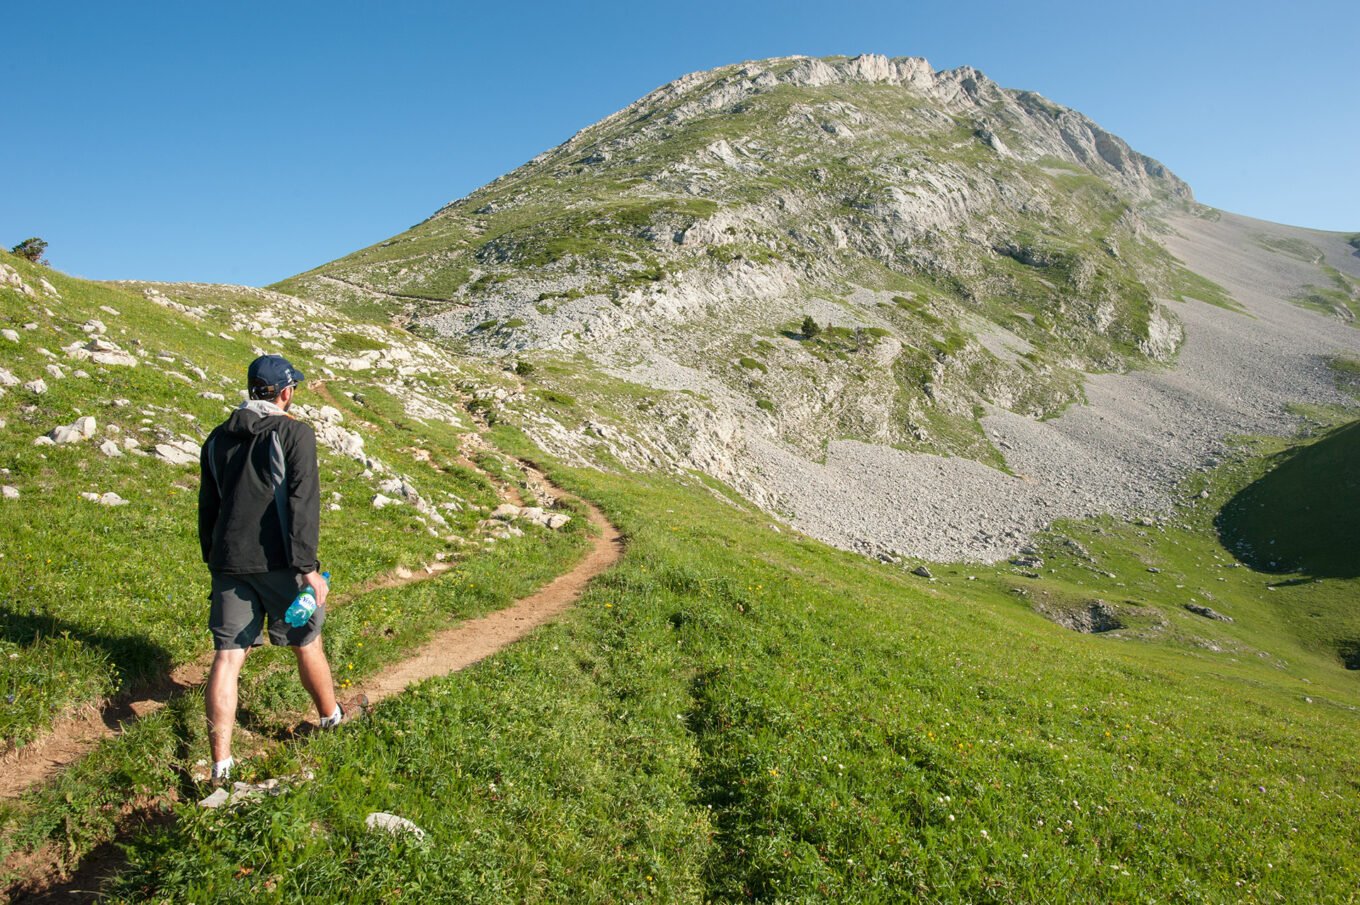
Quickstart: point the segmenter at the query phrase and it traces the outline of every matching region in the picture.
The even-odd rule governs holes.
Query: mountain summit
[[[1082,398],[1090,376],[1171,363],[1185,336],[1173,303],[1191,296],[1229,310],[1241,308],[1223,288],[1186,269],[1165,245],[1171,216],[1209,215],[1175,174],[1080,114],[1028,91],[1004,89],[971,67],[935,72],[923,58],[851,57],[791,57],[732,65],[680,77],[438,212],[409,231],[281,284],[283,290],[353,308],[381,307],[414,329],[435,332],[471,353],[548,363],[584,356],[596,372],[631,382],[648,401],[642,413],[592,383],[564,409],[532,418],[526,428],[552,451],[591,462],[601,441],[626,466],[697,469],[719,478],[776,513],[798,515],[790,468],[823,461],[834,444],[852,440],[882,448],[957,457],[988,465],[986,481],[1012,470],[1007,444],[986,431],[986,417],[1050,418]],[[999,555],[1017,542],[1014,516],[943,547],[854,541],[833,530],[814,532],[838,543],[943,555]],[[581,376],[576,365],[554,373],[559,384]],[[1087,486],[1077,499],[1107,491]]]

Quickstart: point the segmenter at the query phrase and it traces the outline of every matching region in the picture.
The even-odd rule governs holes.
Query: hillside
[[[1359,262],[1344,236],[1247,221],[1197,206],[1183,181],[1083,116],[1026,91],[1003,89],[972,68],[935,72],[921,59],[856,58],[767,60],[692,74],[659,89],[400,235],[278,285],[353,311],[382,312],[479,357],[539,364],[543,398],[570,401],[518,419],[539,444],[572,462],[599,462],[598,449],[630,468],[704,472],[822,540],[872,555],[991,561],[1014,555],[1029,534],[1055,518],[1164,513],[1182,476],[1220,456],[1228,435],[1290,429],[1281,405],[1304,400],[1341,402],[1318,355],[1360,356],[1360,338],[1280,302],[1360,298]],[[801,335],[805,315],[823,329],[814,339]],[[1201,332],[1182,352],[1187,329]]]
[[[0,252],[0,886],[7,896],[117,901],[954,902],[1348,901],[1360,884],[1353,829],[1360,742],[1360,573],[1353,536],[1360,334],[1350,321],[1360,266],[1351,237],[1271,224],[1201,207],[1174,175],[1078,114],[965,69],[936,74],[920,60],[771,60],[691,75],[664,87],[398,237],[273,287],[85,282]],[[286,653],[253,655],[243,683],[242,778],[269,792],[209,811],[201,691],[205,578],[194,534],[198,443],[237,400],[246,363],[259,352],[283,352],[309,375],[295,408],[321,438],[324,561],[336,577],[325,642],[345,694],[381,687],[388,698],[342,732],[312,735]],[[428,653],[574,574],[618,530],[622,542],[556,622],[457,673],[428,668]],[[375,811],[414,820],[426,840],[369,831]]]

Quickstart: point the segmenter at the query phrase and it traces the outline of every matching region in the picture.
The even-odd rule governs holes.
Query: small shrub
[[[743,357],[739,360],[739,364],[743,369],[752,370],[757,370],[763,373],[767,373],[768,369],[764,363],[756,359],[749,357]]]
[[[519,361],[514,365],[513,372],[518,376],[525,377],[531,374],[535,371],[535,367],[530,362],[524,361]]]
[[[45,255],[48,244],[45,240],[37,237],[31,237],[12,247],[11,252],[16,255],[36,264],[48,265]]]
[[[806,315],[801,326],[801,333],[805,339],[813,339],[822,332],[822,328],[816,322],[811,315]]]
[[[756,400],[756,406],[760,409],[772,413],[774,413],[776,409],[774,404],[770,399],[761,398]]]

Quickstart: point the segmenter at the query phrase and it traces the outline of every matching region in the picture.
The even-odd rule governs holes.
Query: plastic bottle
[[[310,585],[301,590],[284,614],[285,621],[291,626],[296,628],[306,624],[318,606],[314,590]],[[329,584],[330,573],[326,571],[321,573],[324,580]]]

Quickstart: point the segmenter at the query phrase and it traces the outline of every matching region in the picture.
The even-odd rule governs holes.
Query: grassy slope
[[[120,894],[204,898],[297,897],[343,886],[354,902],[430,898],[475,901],[901,901],[1244,901],[1343,900],[1360,878],[1350,837],[1360,725],[1354,675],[1292,632],[1280,609],[1301,600],[1343,608],[1356,583],[1333,581],[1320,594],[1295,587],[1269,591],[1274,577],[1235,567],[1212,532],[1212,512],[1253,474],[1253,458],[1219,473],[1210,494],[1171,527],[1066,526],[1038,580],[1003,569],[949,569],[933,584],[767,527],[767,519],[693,484],[557,469],[557,478],[602,504],[630,537],[625,561],[595,586],[572,617],[462,675],[432,681],[381,708],[366,727],[313,744],[319,776],[315,787],[230,813],[184,812],[176,828],[140,841]],[[1160,611],[1168,627],[1146,638],[1077,636],[1034,615],[1025,597],[1080,598],[1113,592]],[[433,834],[424,846],[364,834],[361,820],[372,809],[400,812]],[[1236,617],[1234,624],[1213,623],[1180,609],[1192,596]],[[1056,554],[1068,537],[1085,547],[1107,580],[1085,556]]]
[[[558,480],[603,505],[630,538],[624,563],[595,584],[575,614],[492,660],[389,701],[356,729],[274,749],[246,767],[260,777],[316,770],[314,784],[237,810],[210,813],[179,805],[174,826],[140,835],[116,891],[125,899],[221,900],[345,895],[358,902],[413,898],[551,901],[899,900],[912,894],[931,901],[1249,901],[1345,898],[1360,878],[1350,838],[1360,734],[1354,675],[1339,666],[1334,638],[1360,635],[1353,579],[1302,583],[1236,566],[1214,532],[1214,515],[1268,466],[1269,443],[1219,473],[1170,526],[1069,525],[1042,543],[1046,565],[1038,579],[1003,568],[941,568],[934,583],[768,528],[768,518],[699,483],[554,468]],[[192,471],[145,463],[123,477],[91,449],[34,451],[29,436],[89,405],[69,377],[41,400],[5,395],[3,450],[44,523],[104,518],[71,543],[55,528],[20,551],[21,527],[7,508],[6,559],[32,555],[6,600],[29,599],[54,618],[125,618],[128,601],[146,600],[128,631],[131,649],[159,645],[175,663],[197,650],[200,591],[161,602],[159,580],[180,592],[202,580],[190,534]],[[130,802],[199,793],[187,769],[205,750],[195,696],[179,699],[3,815],[6,847],[54,841],[78,855],[105,837]],[[328,637],[343,671],[368,672],[442,618],[499,605],[560,568],[582,538],[570,535],[556,548],[530,542],[469,559],[458,574],[396,592],[368,595],[335,612]],[[238,349],[209,362],[201,333],[121,290],[65,280],[58,325],[69,332],[97,304],[114,304],[134,328],[230,374]],[[427,554],[425,533],[354,518],[326,525],[350,576]],[[411,444],[441,452],[458,438],[406,420],[370,386],[359,384],[377,453],[390,461]],[[102,689],[120,681],[117,658],[79,659],[46,635],[7,642],[35,677],[85,675]],[[1078,636],[1035,615],[1031,605],[1077,606],[1094,597],[1145,610],[1138,628],[1107,637]],[[262,734],[277,731],[294,700],[272,698],[271,662],[262,661],[245,695],[262,706],[246,723]],[[373,809],[402,813],[433,834],[427,846],[365,834],[362,819]],[[79,480],[124,494],[134,505],[111,511],[60,498]],[[185,409],[207,402],[168,381],[133,390]],[[42,360],[25,344],[5,364],[26,379]],[[153,569],[131,539],[160,525]],[[1214,623],[1181,609],[1193,599],[1236,619]],[[34,317],[31,304],[0,294],[13,323]],[[124,584],[100,597],[97,576],[121,570]],[[509,453],[534,453],[505,428],[498,438]],[[1328,614],[1326,630],[1296,617],[1303,608]],[[153,381],[150,368],[106,378]],[[352,424],[361,404],[336,393]],[[81,595],[101,605],[62,610]],[[147,618],[155,604],[179,618]],[[419,474],[424,493],[440,476]],[[19,723],[40,726],[41,709]],[[78,557],[100,568],[70,569]]]
[[[200,440],[223,415],[224,402],[197,395],[217,390],[233,402],[254,338],[223,339],[216,334],[257,299],[208,294],[194,302],[221,305],[202,322],[167,311],[131,289],[76,280],[0,254],[33,284],[44,275],[61,291],[62,299],[31,299],[0,289],[0,325],[20,331],[20,343],[4,342],[2,364],[23,382],[42,375],[50,389],[39,396],[16,385],[0,397],[0,483],[18,487],[21,499],[0,501],[0,739],[20,747],[47,731],[56,717],[158,677],[206,653],[206,575],[196,537],[197,466],[176,466],[130,454],[110,459],[96,449],[101,440],[136,436],[145,448],[177,434]],[[407,505],[375,510],[367,504],[375,491],[359,463],[321,448],[323,554],[340,596],[327,624],[327,645],[340,682],[371,671],[454,619],[496,609],[561,571],[588,542],[578,526],[547,538],[536,533],[473,552],[429,534]],[[25,803],[0,807],[0,853],[56,836],[77,853],[106,836],[124,801],[190,789],[189,770],[207,749],[200,725],[201,700],[191,695],[171,705]],[[447,423],[413,418],[383,388],[383,378],[330,380],[327,388],[350,428],[363,432],[367,452],[401,471],[434,503],[453,493],[471,505],[461,513],[447,513],[450,533],[468,537],[497,496],[486,476],[452,462],[463,430]],[[292,658],[268,649],[249,660],[243,681],[247,728],[266,735],[283,727],[306,703],[298,682],[271,679]],[[64,359],[59,348],[86,337],[78,327],[92,316],[106,321],[111,339],[132,350],[135,340],[152,353],[136,368],[106,368]],[[353,597],[351,588],[400,566],[415,568],[438,556],[460,560],[457,568],[434,582]],[[33,447],[32,439],[85,413],[99,424],[94,440],[67,446]],[[131,503],[108,509],[77,496],[82,490],[117,492]],[[269,342],[313,374],[313,357],[293,341]],[[68,375],[58,381],[43,371],[54,360]],[[209,372],[206,382],[188,378],[190,364]],[[430,462],[411,456],[415,447],[435,451]],[[321,403],[305,387],[298,401]],[[328,509],[333,493],[340,493],[341,510]],[[434,389],[453,396],[452,374],[447,385]],[[188,384],[165,372],[185,373]]]

